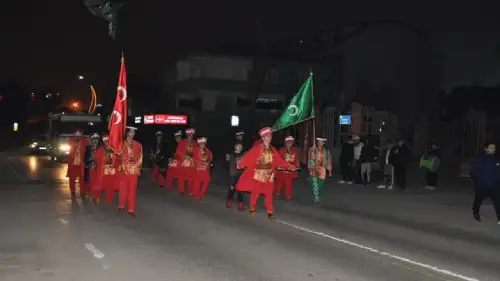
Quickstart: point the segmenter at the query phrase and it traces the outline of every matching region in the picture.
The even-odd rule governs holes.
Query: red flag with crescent
[[[125,135],[127,123],[127,109],[128,111],[127,102],[127,94],[126,71],[125,62],[123,54],[122,54],[120,71],[116,98],[111,116],[110,117],[108,126],[109,132],[109,144],[112,149],[117,152],[120,151],[123,145],[123,142]]]

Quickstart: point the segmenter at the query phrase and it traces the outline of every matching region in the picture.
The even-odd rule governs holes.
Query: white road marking
[[[85,248],[92,253],[95,258],[99,259],[103,259],[105,257],[104,253],[103,253],[92,244],[90,243],[85,243]]]
[[[356,243],[348,240],[336,237],[320,232],[279,220],[275,220],[277,222],[290,227],[312,234],[338,242],[344,244],[364,250],[370,252],[378,254],[382,256],[388,257],[399,261],[430,270],[451,277],[466,281],[481,281],[477,279],[472,277],[468,277],[451,271],[446,269],[435,266],[430,265],[415,261],[396,255],[373,248]]]
[[[63,224],[67,224],[70,222],[68,220],[61,218],[59,218],[59,221]]]

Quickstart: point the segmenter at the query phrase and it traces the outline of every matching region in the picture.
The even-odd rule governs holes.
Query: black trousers
[[[393,166],[394,168],[394,177],[395,181],[399,187],[399,188],[403,190],[406,189],[406,173],[407,173],[406,169],[406,165],[402,164],[398,164]]]
[[[352,181],[352,170],[351,163],[350,161],[341,159],[340,162],[340,170],[343,182],[344,181]]]
[[[438,174],[435,172],[426,171],[426,177],[427,185],[429,186],[436,187],[438,182]]]
[[[240,174],[236,176],[232,176],[230,179],[230,184],[228,189],[227,200],[233,200],[234,198],[235,193],[236,195],[238,203],[239,202],[243,202],[244,200],[244,194],[241,192],[237,191],[235,187],[238,181],[241,174]]]
[[[493,202],[497,217],[498,220],[500,220],[500,191],[497,189],[486,189],[476,188],[475,191],[475,196],[472,208],[474,214],[479,214],[481,205],[486,198],[490,198]]]

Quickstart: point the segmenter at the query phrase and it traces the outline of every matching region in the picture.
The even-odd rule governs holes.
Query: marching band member
[[[163,188],[165,183],[165,175],[166,165],[165,160],[166,145],[163,141],[163,134],[160,130],[155,133],[156,141],[155,149],[150,152],[150,157],[154,162],[154,167],[152,173],[152,183],[155,184],[158,177],[158,182],[161,188]]]
[[[124,144],[120,153],[121,161],[121,184],[119,194],[119,211],[123,212],[128,201],[128,211],[130,215],[135,216],[136,199],[136,195],[138,180],[142,167],[143,159],[143,155],[142,146],[139,142],[134,140],[134,138],[137,128],[135,127],[127,126],[127,132]]]
[[[203,137],[197,139],[198,147],[194,151],[194,157],[196,169],[196,173],[194,177],[194,195],[197,200],[204,200],[206,194],[208,190],[208,188],[211,178],[210,173],[210,169],[211,163],[213,159],[213,155],[211,151],[206,147],[207,138]]]
[[[308,166],[310,174],[310,179],[312,191],[313,199],[313,203],[317,206],[321,206],[321,193],[327,174],[330,178],[332,175],[332,165],[331,156],[329,150],[324,146],[327,139],[318,137],[317,139],[317,145],[312,146],[309,150],[308,156],[309,156]]]
[[[85,194],[86,198],[92,191],[92,196],[94,201],[98,204],[100,201],[102,190],[99,182],[99,178],[96,159],[95,160],[95,155],[99,145],[100,136],[95,132],[91,137],[91,143],[87,147],[85,151],[85,159],[84,178]]]
[[[166,185],[169,190],[172,189],[174,180],[177,180],[179,183],[179,163],[177,158],[176,157],[175,152],[178,145],[182,139],[182,133],[183,132],[179,131],[175,133],[174,132],[175,146],[169,146],[169,151],[171,151],[166,154],[169,158],[168,161],[168,168],[166,174]]]
[[[78,129],[74,132],[73,136],[74,137],[70,139],[69,144],[70,147],[68,161],[67,176],[69,179],[69,185],[72,195],[74,195],[76,190],[76,180],[78,179],[80,186],[80,193],[84,195],[85,188],[83,183],[84,165],[84,156],[85,150],[88,144],[87,140],[81,137],[83,136],[83,131]]]
[[[240,169],[246,168],[239,180],[236,187],[237,191],[250,192],[250,213],[253,217],[255,214],[257,201],[260,195],[265,195],[265,204],[269,220],[274,218],[273,196],[274,188],[274,176],[278,167],[288,169],[294,171],[295,167],[282,159],[277,150],[271,146],[272,136],[272,129],[267,127],[260,130],[259,133],[262,139],[262,143],[254,147],[241,157],[237,168]]]
[[[109,147],[109,136],[105,135],[102,138],[104,145],[98,148],[96,152],[95,158],[97,162],[98,171],[100,178],[99,182],[102,189],[105,193],[105,196],[107,204],[111,205],[113,200],[114,192],[119,190],[120,184],[118,175],[119,163],[117,154]]]
[[[243,154],[243,146],[241,142],[237,142],[234,146],[234,151],[230,154],[228,159],[229,167],[230,184],[228,190],[227,201],[227,205],[226,203],[227,208],[232,208],[234,198],[234,194],[237,193],[238,211],[244,211],[244,202],[243,204],[244,197],[243,193],[236,190],[236,185],[242,173],[242,170],[238,170],[237,165],[240,160],[240,158]]]
[[[176,157],[180,164],[180,167],[178,171],[178,186],[181,197],[185,195],[185,185],[187,181],[189,195],[194,196],[194,184],[193,180],[196,173],[195,162],[193,156],[194,149],[197,147],[197,143],[193,138],[195,133],[195,129],[189,127],[186,131],[186,139],[180,141],[177,146],[176,153]]]
[[[297,171],[291,171],[280,169],[277,170],[276,177],[276,196],[280,198],[280,193],[283,186],[285,186],[285,192],[286,200],[291,200],[292,196],[292,188],[293,180],[298,178],[298,174]],[[300,168],[299,155],[297,151],[293,146],[295,139],[291,136],[285,137],[285,147],[280,148],[279,152],[281,157],[290,164],[294,166],[297,170]]]

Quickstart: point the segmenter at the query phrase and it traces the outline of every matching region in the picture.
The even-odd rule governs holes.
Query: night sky
[[[278,16],[260,16],[271,41],[303,34],[309,30],[323,29],[345,23],[352,23],[369,19],[395,19],[402,20],[428,33],[433,45],[439,50],[443,64],[443,88],[447,89],[456,84],[491,84],[500,82],[500,22],[498,1],[439,1],[445,3],[435,4],[430,1],[419,1],[418,6],[396,4],[404,1],[385,1],[385,6],[373,1],[363,1],[335,4],[330,1],[309,1],[291,6],[286,1],[272,6],[263,2],[252,2],[252,7],[233,2],[223,3],[219,1],[182,1],[135,0],[123,10],[121,28],[125,33],[124,46],[129,72],[134,73],[154,73],[176,58],[190,51],[232,42],[253,44],[256,38],[254,14],[274,14]],[[91,15],[81,1],[73,0],[12,0],[2,9],[0,20],[2,30],[0,84],[15,80],[23,83],[28,87],[52,86],[60,90],[62,95],[86,95],[86,89],[75,78],[83,74],[99,87],[114,80],[117,73],[121,46],[107,35],[107,22]],[[371,44],[395,46],[402,43],[389,38],[386,31],[372,29],[363,34],[363,48],[357,48],[359,60],[352,63],[363,65],[365,75],[380,72],[380,58],[386,56],[388,60],[399,60],[392,55],[385,54],[384,49]],[[405,54],[412,54],[411,46],[406,46]],[[379,59],[371,64],[371,56]],[[384,36],[377,36],[378,32],[385,32]]]

